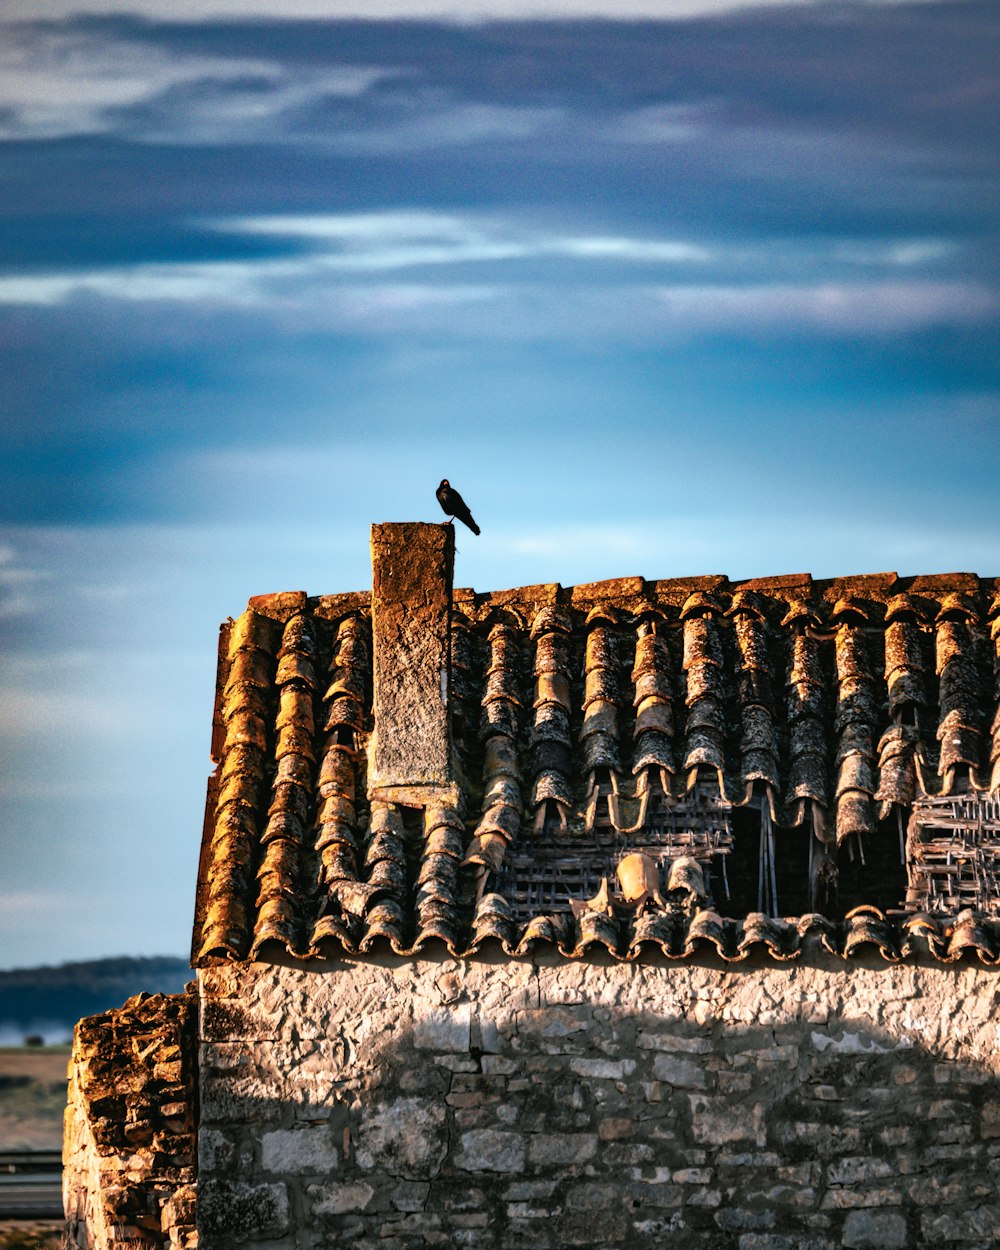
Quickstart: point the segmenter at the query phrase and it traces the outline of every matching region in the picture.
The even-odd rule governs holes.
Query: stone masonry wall
[[[154,1250],[192,1250],[197,1243],[195,1224],[196,1020],[197,1001],[193,995],[140,995],[128,1000],[122,1008],[81,1020],[75,1031],[64,1132],[63,1183],[68,1247],[83,1250],[105,1250],[119,1241]]]
[[[506,1248],[682,1246],[715,1250],[832,1250],[836,1247],[995,1246],[1000,1238],[1000,1055],[1000,976],[973,966],[852,966],[817,955],[812,964],[753,967],[631,966],[562,962],[546,955],[533,962],[402,961],[348,964],[324,972],[253,964],[203,970],[198,1218],[202,1250],[225,1250],[248,1239],[271,1250],[339,1245],[397,1250],[428,1246]]]

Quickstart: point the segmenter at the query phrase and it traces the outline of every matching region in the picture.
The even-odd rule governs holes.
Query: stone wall
[[[137,1246],[191,1250],[197,1243],[195,1224],[196,1023],[197,1001],[193,995],[141,995],[129,999],[120,1009],[81,1020],[75,1029],[63,1147],[63,1183],[68,1245],[83,1250],[101,1250],[123,1240]]]
[[[1000,1099],[998,1037],[1000,978],[976,966],[850,966],[817,953],[810,964],[727,967],[603,965],[539,956],[535,962],[420,960],[349,964],[322,971],[252,964],[203,970],[198,1216],[202,1250],[224,1250],[248,1239],[303,1250],[330,1244],[398,1250],[418,1247],[682,1246],[742,1250],[832,1250],[836,1247],[995,1246],[1000,1238]]]

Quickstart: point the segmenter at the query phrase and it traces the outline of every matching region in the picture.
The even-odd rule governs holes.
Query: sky
[[[368,588],[372,522],[441,519],[433,489],[445,475],[463,492],[484,532],[459,537],[456,582],[479,589],[624,576],[999,572],[1000,162],[999,7],[991,0],[741,3],[736,0],[545,0],[474,5],[432,0],[7,0],[0,17],[0,967],[188,951],[209,750],[217,626],[255,594],[296,588],[319,594]]]

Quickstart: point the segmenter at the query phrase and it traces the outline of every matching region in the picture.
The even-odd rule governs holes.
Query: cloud
[[[0,25],[0,139],[24,141],[110,133],[134,133],[153,141],[212,143],[264,137],[287,115],[318,99],[360,96],[386,73],[376,66],[336,65],[291,70],[277,61],[261,57],[211,55],[175,49],[149,38],[128,38],[90,29]]]
[[[428,265],[477,263],[516,259],[533,254],[530,242],[486,228],[460,217],[442,213],[384,212],[363,214],[293,215],[241,218],[213,223],[216,229],[228,233],[308,241],[312,249],[312,265],[333,269],[377,271]]]
[[[7,20],[42,20],[84,15],[139,15],[161,21],[208,22],[222,20],[279,19],[304,21],[358,18],[379,21],[411,19],[465,23],[509,20],[602,18],[674,21],[751,10],[815,5],[815,0],[488,0],[378,0],[8,0]],[[870,4],[928,3],[932,0],[868,0]]]
[[[61,904],[69,900],[62,894],[54,891],[36,890],[16,890],[0,892],[0,932],[16,932],[25,919],[43,915],[50,917],[57,915]]]
[[[28,568],[12,545],[0,545],[0,622],[19,617],[25,617],[35,610],[37,601],[34,591],[38,583],[51,579],[51,574],[43,567]]]
[[[551,254],[589,260],[609,260],[630,262],[686,264],[707,262],[714,255],[708,248],[681,241],[602,236],[559,238],[551,242]]]
[[[861,282],[827,281],[809,285],[683,286],[660,287],[657,292],[668,320],[680,328],[684,326],[705,330],[743,327],[752,335],[762,330],[802,328],[841,335],[903,333],[926,326],[983,321],[996,313],[1000,302],[993,291],[972,281]]]
[[[154,264],[0,278],[0,303],[55,306],[90,296],[113,301],[136,302],[223,303],[235,306],[261,303],[265,296],[267,284],[276,279],[298,279],[312,267],[308,262],[285,261],[221,262]]]
[[[367,213],[280,214],[212,219],[192,227],[222,236],[265,239],[284,244],[286,254],[239,259],[154,263],[0,276],[0,304],[38,306],[177,305],[253,316],[292,332],[318,330],[373,334],[450,332],[461,338],[495,335],[518,339],[605,335],[638,341],[726,331],[747,335],[808,330],[827,335],[906,333],[925,326],[982,322],[997,312],[998,296],[979,279],[922,275],[954,252],[954,245],[939,239],[902,238],[868,242],[825,238],[719,246],[688,239],[551,230],[514,216],[391,209]],[[418,279],[400,280],[408,270],[425,270]],[[664,269],[679,275],[665,283]]]
[[[368,118],[357,128],[342,127],[331,134],[322,134],[322,141],[335,150],[354,155],[409,155],[413,152],[491,144],[535,142],[544,132],[559,132],[565,129],[568,114],[561,108],[505,104],[482,101],[464,101],[447,92],[424,93],[412,92],[406,98],[393,100],[393,115],[376,119]]]
[[[696,103],[665,102],[622,111],[598,128],[598,138],[628,145],[656,145],[684,143],[695,139],[704,132],[717,109],[711,101],[700,101]]]
[[[235,315],[251,315],[286,332],[350,332],[370,335],[448,333],[462,339],[494,336],[519,340],[604,336],[612,340],[642,342],[724,332],[746,337],[807,332],[836,336],[904,334],[928,326],[984,323],[996,314],[1000,301],[992,289],[974,280],[830,280],[771,283],[754,282],[601,284],[578,276],[552,284],[513,275],[490,282],[343,282],[342,270],[369,269],[521,258],[520,250],[464,250],[460,245],[454,253],[433,248],[342,259],[321,254],[293,259],[126,267],[86,272],[0,278],[0,304],[35,304],[52,308],[94,301],[93,313],[104,303],[185,305],[206,311],[227,309]],[[580,240],[563,254],[580,261],[601,262]]]
[[[143,724],[143,711],[124,698],[96,697],[93,691],[71,692],[64,689],[29,689],[10,684],[0,687],[0,741],[29,740],[44,745],[64,732],[67,725],[86,726],[88,732],[110,739],[141,732]],[[7,783],[18,785],[18,778],[5,776],[0,779],[0,795],[7,794]]]
[[[291,215],[239,218],[213,223],[222,232],[308,241],[327,267],[349,270],[388,270],[415,266],[460,264],[563,257],[583,261],[610,261],[681,264],[706,262],[711,254],[707,248],[684,240],[615,236],[569,236],[545,233],[509,222],[497,222],[441,213],[421,212],[385,212],[361,214]]]

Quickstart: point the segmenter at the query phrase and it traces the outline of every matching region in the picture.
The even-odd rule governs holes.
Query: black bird
[[[442,508],[452,522],[457,516],[476,536],[481,533],[480,529],[459,492],[452,487],[447,479],[443,479],[436,490],[436,497]]]

